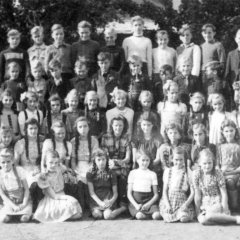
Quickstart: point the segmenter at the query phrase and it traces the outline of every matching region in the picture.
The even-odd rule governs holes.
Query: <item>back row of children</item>
[[[231,113],[225,112],[226,101],[223,95],[226,84],[220,78],[225,60],[222,45],[214,41],[215,29],[210,23],[202,27],[206,42],[202,48],[202,57],[206,70],[199,79],[201,54],[198,46],[191,43],[191,27],[185,26],[181,29],[183,45],[177,55],[167,47],[168,35],[165,31],[159,31],[157,35],[159,48],[152,52],[151,41],[143,36],[143,19],[135,16],[132,20],[134,34],[123,41],[123,49],[115,46],[116,34],[115,29],[109,28],[104,32],[107,45],[101,52],[98,44],[90,39],[90,24],[84,21],[79,23],[80,41],[70,46],[63,42],[64,32],[62,26],[56,24],[51,28],[54,44],[46,48],[42,42],[44,29],[36,27],[31,31],[34,45],[29,51],[29,59],[18,48],[20,33],[14,29],[8,33],[9,49],[0,55],[0,68],[2,75],[3,91],[1,95],[1,168],[1,196],[4,202],[3,213],[3,221],[8,222],[12,215],[21,215],[21,221],[29,221],[31,214],[28,186],[34,209],[34,218],[43,222],[62,221],[71,218],[80,218],[83,211],[89,206],[93,217],[110,219],[127,210],[127,197],[130,201],[129,210],[133,217],[143,219],[150,215],[155,219],[159,219],[161,215],[167,222],[178,221],[186,222],[193,219],[195,213],[191,205],[195,195],[197,217],[201,223],[224,222],[239,222],[237,217],[229,216],[228,199],[232,211],[238,207],[239,149],[238,141],[239,127],[239,118],[238,109]],[[235,90],[234,98],[238,107],[240,86],[234,79],[234,84],[229,86]],[[159,67],[152,77],[152,62]],[[207,107],[204,94],[209,95],[208,101],[210,108]],[[72,78],[73,64],[77,77]],[[129,70],[126,70],[125,59],[129,62]],[[18,165],[25,169],[26,174],[22,173]],[[204,48],[207,55],[212,51],[211,56],[204,56]],[[158,208],[159,194],[162,197]],[[51,78],[46,80],[49,70]],[[19,214],[25,208],[29,211]],[[106,151],[98,150],[99,145]],[[64,195],[64,191],[73,197]],[[100,68],[96,73],[97,63]],[[189,186],[191,190],[187,196]],[[10,76],[5,80],[5,75]],[[157,111],[153,110],[156,105]]]

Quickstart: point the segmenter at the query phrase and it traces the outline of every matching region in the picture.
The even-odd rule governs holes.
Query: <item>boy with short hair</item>
[[[106,53],[100,52],[98,55],[98,61],[99,69],[97,73],[92,77],[91,85],[91,89],[96,91],[99,97],[99,106],[102,108],[106,109],[111,107],[110,102],[111,98],[110,94],[114,89],[115,87],[119,86],[119,74],[114,71],[110,69],[111,57],[110,53],[104,52]]]
[[[71,47],[71,62],[73,67],[75,63],[79,57],[84,57],[88,60],[89,68],[89,74],[90,78],[94,73],[96,73],[98,68],[97,65],[97,56],[100,51],[100,46],[98,42],[91,40],[90,36],[91,34],[91,29],[92,27],[90,23],[86,21],[80,21],[78,25],[78,33],[80,38],[78,42],[73,43]]]
[[[9,46],[6,50],[3,50],[0,54],[0,86],[5,80],[6,76],[6,72],[8,64],[13,61],[18,63],[21,69],[20,73],[19,78],[24,80],[29,77],[30,71],[30,69],[27,52],[20,48],[19,46],[21,39],[21,35],[19,31],[15,29],[11,29],[8,33],[7,35]]]

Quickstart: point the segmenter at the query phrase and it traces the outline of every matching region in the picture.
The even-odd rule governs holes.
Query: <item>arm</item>
[[[21,135],[24,136],[25,135],[24,131],[25,121],[26,121],[25,118],[24,113],[25,112],[21,111],[18,116],[18,121]]]
[[[44,194],[49,196],[51,198],[55,200],[64,200],[66,199],[66,195],[59,195],[55,194],[54,189],[53,191],[52,187],[47,187],[47,188],[43,190],[43,192]]]
[[[194,198],[194,191],[193,186],[190,186],[190,194],[187,200],[182,206],[183,209],[185,209],[189,207],[189,206],[192,202]]]
[[[100,207],[104,209],[105,207],[105,203],[101,200],[99,198],[95,193],[93,183],[88,181],[88,187],[89,193],[91,197],[99,206]]]
[[[10,207],[15,211],[19,211],[20,210],[18,206],[11,201],[4,192],[1,186],[0,187],[0,195],[4,203],[5,204]]]
[[[21,145],[19,141],[22,141],[20,140],[15,144],[14,149],[14,160],[16,165],[20,165],[21,157]]]
[[[199,187],[195,187],[194,191],[195,191],[194,197],[195,207],[196,214],[198,217],[201,212],[200,208],[201,206],[201,198],[202,200],[201,189],[200,191]]]
[[[27,206],[28,203],[30,194],[28,185],[26,179],[24,179],[23,181],[22,179],[22,183],[24,188],[24,194],[23,203],[19,205],[21,206],[19,206],[21,211],[23,209]]]
[[[124,50],[126,62],[128,61],[128,46],[127,39],[126,37],[123,41],[122,47]]]
[[[133,161],[133,170],[135,168],[136,164],[136,157],[137,149],[133,147],[132,149]]]
[[[125,55],[124,50],[125,49],[121,48],[120,53],[120,57],[121,65],[119,71],[120,77],[124,71],[126,62],[125,59]]]
[[[228,200],[227,192],[225,187],[220,187],[221,199],[221,201],[224,212],[229,213]]]
[[[194,45],[193,52],[193,64],[192,73],[191,71],[192,75],[193,75],[198,77],[200,73],[201,57],[201,51],[199,46],[198,45]]]
[[[152,186],[153,190],[153,195],[152,199],[151,199],[146,203],[143,205],[141,209],[144,210],[149,210],[152,205],[158,200],[158,195],[159,197],[158,192],[158,186],[156,185],[154,185]]]
[[[129,200],[137,210],[140,210],[142,206],[142,204],[138,204],[133,197],[132,193],[133,189],[132,190],[133,184],[134,183],[129,183],[128,186],[127,196]]]
[[[5,69],[5,58],[3,53],[0,53],[0,85],[2,85],[4,81]]]
[[[117,185],[113,185],[112,187],[113,195],[111,199],[106,202],[110,205],[107,207],[110,207],[114,204],[118,197]]]
[[[164,201],[167,208],[168,212],[171,212],[171,207],[168,196],[168,184],[166,180],[167,180],[168,176],[167,174],[167,176],[162,178],[164,179],[163,188],[162,197]],[[165,169],[164,175],[166,175],[166,171]]]

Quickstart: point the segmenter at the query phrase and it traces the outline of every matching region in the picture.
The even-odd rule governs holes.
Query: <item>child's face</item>
[[[127,99],[125,98],[127,97],[121,94],[118,94],[115,99],[115,103],[118,109],[119,107],[120,109],[125,107]]]
[[[1,168],[4,172],[8,172],[12,169],[13,163],[12,157],[11,156],[7,157],[8,156],[2,157],[1,155],[0,160],[0,164]]]
[[[186,45],[191,43],[192,35],[190,31],[191,30],[185,30],[183,34],[181,36],[180,34],[180,39],[184,45],[185,43]]]
[[[183,154],[179,154],[175,153],[173,156],[173,163],[176,168],[177,166],[177,169],[181,169],[184,168],[185,164],[184,160],[184,156]]]
[[[206,157],[208,156],[203,156],[200,160],[200,166],[203,172],[206,173],[211,173],[211,172],[213,169],[213,159]]]
[[[202,35],[205,41],[208,42],[212,42],[214,39],[215,33],[211,27],[207,27],[205,31],[202,32]]]
[[[189,76],[191,73],[192,66],[190,62],[188,61],[183,61],[181,64],[179,69],[183,76]]]
[[[199,129],[195,129],[193,132],[193,138],[195,141],[197,145],[202,146],[205,144],[205,137],[206,139],[205,132],[203,130],[198,128]]]
[[[140,157],[137,161],[138,164],[140,169],[144,170],[148,169],[149,165],[150,165],[150,161],[149,157],[148,157],[144,155]]]
[[[141,123],[141,128],[144,134],[146,135],[150,135],[152,132],[153,124],[151,122],[144,120],[142,120]]]
[[[151,108],[152,100],[149,98],[151,97],[145,96],[141,99],[140,103],[141,101],[141,105],[143,109],[150,109]]]
[[[64,38],[64,33],[63,29],[57,29],[53,31],[52,34],[52,38],[54,39],[54,43],[58,45],[59,45],[63,44]]]
[[[239,47],[240,45],[240,30],[237,31],[239,32],[237,32],[235,37],[235,41]]]
[[[41,67],[37,67],[39,68],[35,68],[31,69],[32,77],[33,75],[34,80],[40,80],[42,78],[43,72]]]
[[[52,158],[47,158],[46,165],[47,170],[50,172],[55,172],[57,169],[59,165],[59,158],[55,157],[50,157]]]
[[[85,137],[87,137],[89,130],[89,126],[87,122],[85,121],[81,121],[77,123],[77,130],[80,136]]]
[[[1,140],[2,144],[6,147],[8,147],[12,141],[12,135],[9,133],[4,134],[2,135]]]
[[[61,71],[62,73],[61,68],[55,67],[50,69],[51,76],[55,79],[60,79],[61,77]]]
[[[110,67],[110,60],[108,59],[106,59],[102,61],[98,61],[98,65],[101,71],[101,73],[107,73]]]
[[[167,35],[168,34],[164,34],[164,35],[157,36],[157,42],[159,47],[164,49],[165,48],[168,46],[169,39]]]
[[[197,112],[201,110],[203,105],[203,103],[201,99],[197,98],[196,98],[192,100],[191,103],[192,108],[194,112]]]
[[[37,137],[38,131],[38,126],[34,124],[29,124],[31,125],[28,125],[27,129],[27,133],[28,137],[35,138]]]
[[[40,86],[42,87],[37,87],[35,88],[36,92],[37,95],[40,102],[44,102],[45,94],[46,94],[46,90],[45,86]]]
[[[34,43],[34,44],[39,45],[43,44],[43,34],[37,33],[38,34],[34,34],[32,35],[32,39]]]
[[[217,71],[212,69],[212,67],[208,66],[210,67],[206,67],[205,69],[205,73],[208,78],[213,77],[216,75]]]
[[[175,144],[178,143],[178,142],[181,138],[181,136],[177,129],[175,128],[171,129],[170,128],[167,132],[167,135],[171,143],[171,144]]]
[[[20,43],[20,35],[16,35],[14,36],[10,36],[8,37],[8,41],[10,48],[14,49],[14,48],[18,47],[18,46]]]
[[[169,71],[164,71],[160,70],[159,76],[160,74],[160,79],[163,81],[161,82],[165,82],[167,80],[171,80],[172,78],[172,73]]]
[[[66,131],[64,127],[56,127],[58,128],[54,128],[54,132],[55,140],[58,141],[62,141],[64,140],[66,135]]]
[[[17,79],[19,75],[20,71],[19,72],[19,68],[15,67],[11,67],[8,72],[9,72],[10,79],[13,80]]]
[[[214,111],[222,112],[224,107],[224,104],[222,100],[218,99],[214,99],[212,102],[212,106]]]
[[[120,137],[124,128],[124,124],[122,120],[114,120],[112,124],[112,126],[115,137]]]
[[[138,20],[140,21],[134,21],[132,24],[133,31],[134,35],[142,35],[144,26],[143,25],[142,21]]]
[[[99,99],[95,96],[89,96],[87,99],[87,103],[89,110],[93,110],[97,108],[98,100]]]
[[[173,103],[177,102],[178,98],[178,88],[174,86],[171,86],[167,93],[168,101]]]
[[[132,73],[132,75],[140,74],[142,66],[142,63],[138,62],[129,62],[129,67]]]
[[[96,167],[97,165],[98,170],[102,171],[105,170],[107,162],[106,158],[104,157],[106,156],[97,156],[95,159]]]
[[[57,101],[52,101],[50,102],[51,110],[53,114],[58,114],[60,112],[61,108],[61,104],[59,100],[55,100]]]
[[[27,107],[30,111],[34,111],[37,107],[37,103],[38,105],[37,100],[35,97],[30,97],[32,98],[28,98],[27,101]]]
[[[87,76],[88,72],[88,70],[85,64],[82,65],[78,67],[75,67],[75,73],[78,77],[83,78],[85,78]]]
[[[68,102],[69,108],[73,109],[71,110],[76,110],[78,106],[79,102],[79,101],[77,97],[71,97]]]
[[[5,109],[11,109],[11,108],[13,104],[13,98],[10,96],[4,96],[2,100],[2,103]]]
[[[116,34],[108,32],[106,32],[105,35],[105,41],[107,46],[114,46],[115,44],[116,38],[117,38]]]
[[[82,41],[86,41],[90,39],[90,36],[91,32],[89,28],[78,28],[78,32],[79,36]]]
[[[234,127],[230,126],[225,126],[223,130],[223,135],[228,143],[234,142],[235,141],[236,129]]]

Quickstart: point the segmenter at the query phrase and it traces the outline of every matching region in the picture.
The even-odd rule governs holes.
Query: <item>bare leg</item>
[[[160,212],[154,212],[152,215],[152,219],[155,220],[160,220],[161,218]]]
[[[0,219],[1,224],[2,223],[6,223],[10,222],[11,218],[9,215],[4,215],[6,216],[1,216]]]
[[[136,216],[135,216],[137,220],[144,220],[148,217],[146,215],[141,212],[137,212]]]
[[[201,216],[201,218],[199,218],[199,222],[204,225],[222,224],[236,224],[239,217],[228,215],[220,213],[211,213],[209,214],[204,215],[206,216]]]
[[[103,218],[103,214],[101,210],[95,209],[92,211],[92,215],[94,219],[102,219]]]
[[[26,215],[22,215],[20,219],[21,222],[24,223],[29,222],[29,221],[31,217],[30,215],[24,214]]]
[[[121,206],[121,207],[114,210],[113,210],[111,214],[112,218],[113,219],[114,219],[122,213],[126,211],[127,209],[127,207],[125,206]]]
[[[81,219],[82,215],[82,214],[83,213],[79,212],[77,213],[70,218],[72,220],[76,220]]]
[[[110,209],[106,209],[105,211],[104,209],[103,215],[105,220],[112,220],[113,218],[112,214],[112,210]]]

